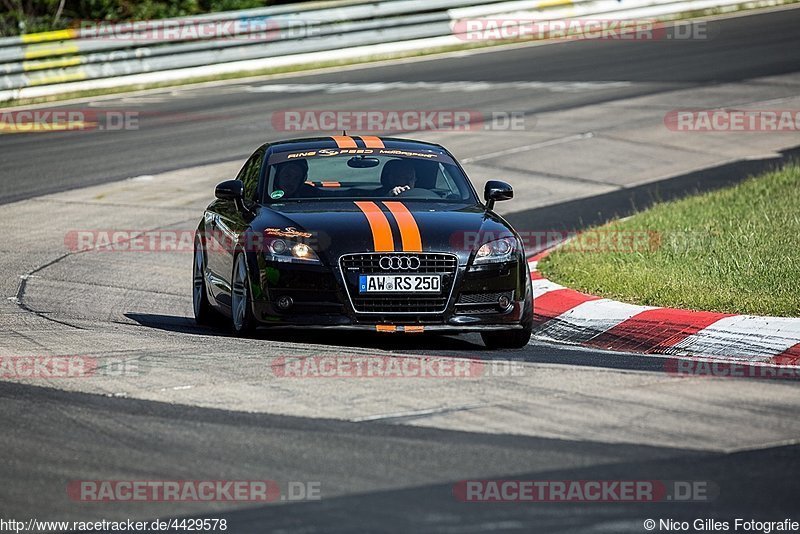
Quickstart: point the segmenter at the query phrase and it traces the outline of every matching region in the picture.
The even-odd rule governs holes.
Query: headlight
[[[304,243],[292,241],[287,239],[273,239],[268,241],[266,245],[265,256],[267,260],[280,262],[311,263],[320,263],[318,256],[310,246]]]
[[[485,243],[477,250],[473,264],[492,263],[497,263],[507,261],[511,258],[515,251],[517,246],[516,239],[507,237]]]

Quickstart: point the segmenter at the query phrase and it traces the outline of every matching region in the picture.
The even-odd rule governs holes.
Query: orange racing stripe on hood
[[[420,232],[417,224],[413,215],[405,206],[402,202],[394,201],[384,201],[383,203],[390,211],[396,220],[401,234],[403,250],[405,252],[422,252],[422,244]]]
[[[381,209],[373,202],[366,201],[355,201],[356,206],[363,212],[366,217],[372,232],[374,248],[375,252],[394,252],[394,243],[391,229],[388,219]]]

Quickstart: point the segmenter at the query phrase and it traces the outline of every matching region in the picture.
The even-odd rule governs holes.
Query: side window
[[[451,182],[445,174],[441,165],[437,168],[436,185],[436,189],[442,190],[451,188]]]
[[[259,177],[259,173],[263,157],[263,152],[259,152],[253,155],[245,164],[238,174],[237,179],[242,181],[244,185],[244,196],[246,200],[257,201],[257,192]]]
[[[445,198],[452,199],[469,199],[469,191],[464,181],[460,180],[454,179],[455,167],[448,165],[447,166],[439,165],[437,176],[436,188],[443,192],[449,191]]]

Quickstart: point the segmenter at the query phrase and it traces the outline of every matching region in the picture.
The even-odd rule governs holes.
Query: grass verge
[[[661,203],[631,217],[613,222],[587,232],[541,261],[539,267],[545,276],[555,282],[588,293],[631,303],[733,313],[800,317],[800,162],[794,162],[778,170],[750,178],[736,186],[676,201]]]

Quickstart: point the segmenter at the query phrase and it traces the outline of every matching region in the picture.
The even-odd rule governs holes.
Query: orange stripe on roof
[[[376,331],[381,332],[396,332],[397,328],[395,325],[391,325],[380,324],[376,325]]]
[[[357,148],[356,141],[352,137],[348,136],[332,136],[332,138],[336,143],[339,148]]]
[[[391,230],[388,219],[381,209],[373,202],[366,201],[357,201],[355,203],[358,207],[366,216],[372,232],[374,248],[375,252],[394,252],[394,243]]]
[[[366,148],[385,148],[384,144],[380,138],[376,136],[360,136],[361,140],[365,143]]]
[[[420,232],[416,222],[411,212],[407,209],[403,203],[395,201],[382,202],[390,211],[396,219],[401,234],[403,251],[408,252],[422,252],[422,245]]]

